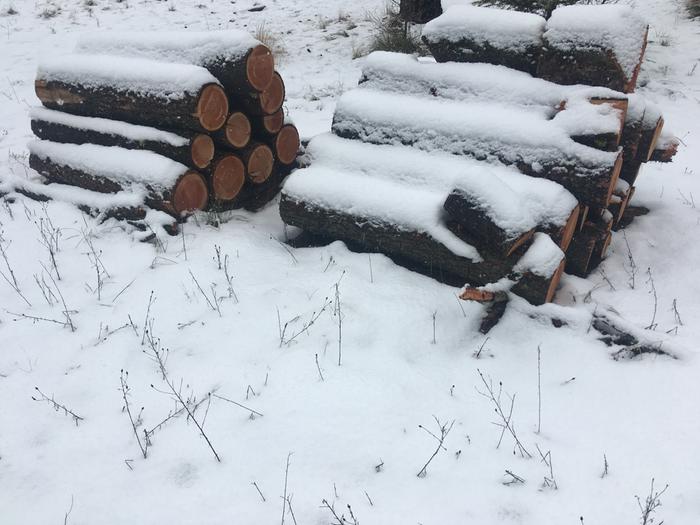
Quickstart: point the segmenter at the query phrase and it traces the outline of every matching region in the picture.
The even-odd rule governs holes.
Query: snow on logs
[[[87,144],[77,145],[38,140],[29,144],[30,155],[29,163],[32,168],[52,182],[79,187],[99,193],[117,193],[129,190],[142,196],[143,203],[149,207],[179,216],[183,213],[205,208],[209,195],[206,182],[200,174],[179,163],[152,152]]]
[[[448,8],[444,14],[428,23],[423,30],[423,39],[438,62],[485,62],[517,69],[560,84],[582,84],[602,86],[626,93],[633,92],[646,47],[648,26],[628,5],[586,5],[564,6],[555,9],[548,21],[536,15],[497,9],[458,5]]]
[[[492,104],[471,104],[440,100],[430,100],[397,94],[358,89],[345,93],[338,102],[332,128],[337,136],[378,144],[403,144],[427,151],[439,150],[483,160],[498,161],[508,165],[515,165],[525,174],[549,179],[559,183],[571,192],[582,204],[606,208],[621,167],[622,153],[602,151],[576,143],[563,129],[534,112]]]
[[[522,295],[533,303],[539,304],[550,298],[558,280],[555,269],[535,267],[534,263],[516,269],[516,264],[535,242],[537,231],[558,234],[559,243],[568,244],[578,215],[577,201],[560,186],[550,181],[528,177],[511,168],[490,165],[440,152],[427,153],[407,146],[373,145],[326,134],[313,138],[306,150],[312,166],[294,172],[284,185],[279,211],[284,221],[322,238],[341,239],[352,245],[382,252],[440,280],[447,282],[486,284],[510,275],[515,283],[534,274],[547,277],[523,288]],[[462,209],[448,209],[449,196],[457,191],[469,196],[477,212],[470,215]],[[545,234],[547,242],[541,241],[535,250],[542,250],[562,262],[563,250]]]
[[[542,49],[542,35],[545,28],[546,20],[538,15],[527,13],[462,5],[457,5],[450,8],[442,15],[428,22],[423,29],[422,38],[433,56],[440,62],[482,62],[500,65],[534,74],[536,72],[538,59]]]
[[[80,185],[100,191],[126,191],[133,186],[148,188],[149,202],[179,217],[181,212],[205,208],[228,209],[245,206],[260,206],[275,196],[282,180],[294,165],[300,144],[297,129],[285,119],[284,107],[285,89],[283,79],[274,69],[274,60],[268,48],[246,33],[240,31],[184,32],[173,33],[119,33],[103,32],[81,37],[73,54],[47,60],[39,67],[35,83],[36,92],[44,107],[31,109],[32,129],[38,138],[58,144],[91,145],[156,154],[194,171],[198,183],[205,179],[208,196],[200,199],[201,191],[188,190],[197,205],[161,205],[160,200],[170,202],[170,192],[179,196],[195,177],[190,174],[171,188],[154,189],[146,172],[136,185],[137,171],[130,172],[133,184],[119,190],[108,169],[104,174],[95,164],[85,171],[35,155],[33,162],[48,181]],[[120,157],[128,159],[123,150]]]

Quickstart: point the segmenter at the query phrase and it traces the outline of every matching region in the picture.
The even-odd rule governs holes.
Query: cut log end
[[[198,99],[196,111],[195,115],[204,129],[208,131],[215,131],[222,128],[226,122],[229,112],[229,108],[228,99],[224,90],[221,86],[214,84],[210,84],[203,88]]]
[[[623,155],[621,151],[617,157],[614,165],[611,177],[610,183],[606,200],[606,204],[609,204],[618,180],[620,176],[623,165]]]
[[[575,234],[578,221],[580,213],[580,205],[577,205],[572,212],[572,213],[561,231],[561,236],[559,240],[559,246],[565,253],[568,248]]]
[[[233,112],[228,118],[224,129],[227,142],[232,146],[236,148],[244,148],[250,142],[252,129],[250,121],[244,113],[240,112]]]
[[[664,120],[662,116],[658,120],[651,139],[648,149],[645,154],[644,162],[648,162],[652,157],[655,148],[664,126]]]
[[[549,286],[546,293],[544,302],[548,303],[552,301],[554,297],[560,282],[563,273],[565,268],[566,263],[566,259],[563,259],[554,273],[550,281]]]
[[[282,77],[275,71],[273,77],[269,85],[260,95],[260,107],[265,115],[272,115],[281,109],[284,101],[286,92],[284,83]]]
[[[246,61],[246,76],[249,83],[252,88],[258,91],[263,91],[269,87],[273,79],[274,71],[274,59],[270,49],[263,45],[258,45],[249,52]]]
[[[192,162],[198,168],[203,169],[209,166],[214,156],[215,150],[214,142],[209,135],[199,134],[191,141],[190,150]]]
[[[194,171],[188,171],[179,180],[173,192],[172,201],[172,206],[177,215],[197,210],[204,209],[208,201],[209,194],[205,180],[200,174]]]
[[[227,155],[218,160],[211,175],[212,183],[213,198],[220,201],[228,201],[232,200],[239,194],[243,187],[245,180],[245,166],[242,160],[234,155]]]
[[[267,145],[261,144],[256,144],[251,150],[247,156],[247,171],[249,179],[255,184],[260,184],[264,182],[268,179],[272,172],[274,164],[274,156],[272,150]]]
[[[285,165],[289,165],[293,163],[296,158],[300,144],[299,134],[297,129],[294,125],[288,124],[283,126],[275,138],[274,145],[279,162]]]
[[[280,109],[271,115],[267,115],[262,118],[262,125],[265,131],[270,134],[275,134],[279,132],[284,124],[284,109]]]

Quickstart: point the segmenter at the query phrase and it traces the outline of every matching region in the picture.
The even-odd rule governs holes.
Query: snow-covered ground
[[[700,337],[700,181],[700,24],[685,20],[682,0],[639,0],[633,4],[651,22],[650,41],[638,91],[663,107],[667,124],[684,141],[673,165],[645,165],[634,200],[652,210],[614,237],[610,256],[588,281],[566,276],[554,304],[538,308],[512,301],[504,320],[485,338],[476,332],[481,307],[458,302],[455,290],[397,266],[383,256],[351,253],[339,242],[323,248],[293,249],[282,244],[287,233],[273,204],[259,214],[237,212],[218,228],[201,220],[184,225],[184,235],[155,246],[139,242],[116,223],[99,224],[64,203],[41,204],[25,199],[0,207],[2,245],[23,298],[4,280],[0,282],[0,524],[163,524],[334,523],[324,499],[352,523],[347,504],[359,523],[446,523],[603,524],[638,523],[641,515],[635,495],[644,501],[653,477],[656,491],[669,484],[655,515],[657,523],[688,524],[700,522],[700,363],[698,352]],[[258,28],[262,23],[286,51],[279,66],[287,84],[290,113],[306,138],[329,129],[335,98],[356,83],[362,62],[351,58],[367,42],[372,26],[367,13],[382,12],[384,0],[336,1],[93,0],[89,2],[0,0],[0,174],[27,176],[28,111],[34,105],[33,82],[39,57],[71,50],[80,32],[107,29]],[[614,310],[672,355],[620,360],[588,330],[592,312]],[[202,401],[195,414],[220,462],[193,422],[180,414],[153,431],[145,460],[124,407],[119,371],[128,371],[129,402],[141,439],[178,407],[156,362],[153,347],[164,357],[168,380],[182,397]],[[502,389],[504,411],[515,396],[512,418],[526,458],[507,431],[500,445],[498,419],[478,372]],[[99,298],[92,246],[104,266]],[[53,409],[36,388],[83,419]],[[553,328],[549,315],[568,320],[566,327]],[[541,392],[538,396],[538,346],[541,350]],[[451,430],[439,449],[440,426]],[[67,309],[76,331],[62,325]],[[58,281],[47,246],[54,246]],[[424,477],[416,476],[437,449]],[[153,345],[143,334],[148,318]],[[213,293],[224,298],[215,312]],[[4,259],[0,269],[12,281]]]

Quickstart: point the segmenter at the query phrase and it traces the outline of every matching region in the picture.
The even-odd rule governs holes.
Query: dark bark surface
[[[534,75],[537,69],[538,59],[541,52],[541,46],[528,46],[524,52],[515,52],[511,50],[495,48],[487,42],[483,43],[464,38],[456,42],[444,40],[430,41],[424,37],[423,40],[437,62],[478,62],[504,66],[529,73]]]

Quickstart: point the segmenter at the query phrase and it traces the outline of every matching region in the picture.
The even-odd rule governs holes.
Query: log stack
[[[657,106],[633,93],[645,52],[648,27],[627,5],[576,5],[557,8],[549,19],[536,21],[533,15],[469,6],[454,6],[425,26],[422,37],[439,63],[428,65],[433,69],[444,67],[448,74],[439,80],[431,80],[418,62],[408,64],[406,58],[377,57],[370,64],[363,78],[368,87],[389,85],[406,76],[411,92],[428,91],[438,97],[467,100],[487,100],[536,111],[551,118],[552,123],[567,131],[574,141],[597,149],[620,152],[620,169],[610,182],[607,201],[590,202],[574,191],[582,206],[580,223],[567,256],[567,271],[584,277],[604,259],[611,237],[611,231],[619,228],[634,192],[634,185],[644,163],[649,161],[670,162],[677,151],[679,140],[663,130],[664,120]],[[591,115],[591,104],[603,104],[618,109],[620,128],[618,132],[611,131],[612,124],[596,118],[581,118],[586,112]],[[536,78],[506,70],[498,65],[529,72]],[[567,110],[574,106],[581,108],[580,112]],[[591,103],[582,105],[583,98]]]
[[[275,197],[283,179],[295,165],[300,137],[294,125],[285,121],[284,105],[285,91],[283,79],[274,68],[274,59],[268,48],[246,33],[238,31],[147,33],[119,33],[105,32],[81,37],[74,53],[45,61],[38,70],[34,89],[43,106],[31,109],[31,127],[38,140],[30,144],[30,164],[48,183],[75,186],[91,191],[122,196],[129,191],[142,197],[141,205],[168,213],[178,220],[195,210],[256,209]]]

